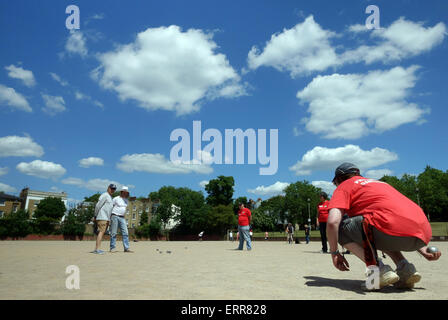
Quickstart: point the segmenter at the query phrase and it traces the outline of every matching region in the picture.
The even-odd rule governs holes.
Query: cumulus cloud
[[[206,188],[205,187],[209,182],[209,180],[203,180],[199,182],[199,184],[202,188]]]
[[[144,153],[142,154],[129,154],[122,156],[119,163],[117,164],[117,168],[126,172],[144,172],[166,174],[184,174],[193,173],[208,174],[214,171],[207,163],[199,163],[187,162],[185,163],[168,161],[162,154],[152,154]]]
[[[370,150],[363,150],[358,146],[349,144],[343,147],[333,148],[329,148],[317,146],[305,153],[302,158],[294,165],[289,168],[292,171],[297,175],[309,175],[314,171],[326,171],[330,170],[333,174],[336,167],[345,162],[349,162],[358,166],[361,171],[382,165],[389,162],[394,161],[398,159],[398,155],[386,149],[379,148],[377,147]]]
[[[65,47],[66,52],[71,55],[79,55],[83,58],[87,56],[88,52],[88,50],[86,44],[86,39],[82,31],[78,30],[71,30],[66,42]]]
[[[240,77],[230,65],[225,55],[214,51],[219,47],[212,39],[213,35],[205,33],[201,30],[193,29],[183,32],[180,27],[174,25],[167,27],[151,28],[139,33],[133,43],[122,45],[112,51],[97,55],[101,65],[92,72],[92,77],[98,82],[101,87],[115,91],[122,101],[135,100],[139,106],[148,110],[155,110],[159,109],[173,111],[180,115],[198,111],[204,100],[211,100],[220,97],[230,98],[246,94],[244,87],[240,82]]]
[[[375,170],[369,170],[362,174],[366,177],[368,178],[379,179],[386,175],[390,177],[393,173],[394,172],[388,169],[377,169]]]
[[[328,181],[312,181],[311,184],[316,187],[319,188],[323,191],[330,195],[333,193],[336,188],[336,187],[332,182]]]
[[[314,20],[313,16],[308,16],[303,23],[299,23],[293,29],[284,29],[282,33],[273,34],[268,42],[262,52],[255,46],[251,49],[248,55],[248,65],[250,69],[254,70],[262,66],[269,66],[281,71],[286,71],[290,73],[291,77],[308,74],[315,71],[322,71],[328,68],[339,64],[337,55],[334,49],[330,44],[330,39],[335,36],[335,33],[324,29],[318,24]]]
[[[5,68],[8,72],[8,76],[12,78],[21,80],[26,86],[31,87],[35,85],[36,83],[34,76],[32,71],[23,69],[22,67],[17,67],[13,65],[9,65],[11,66],[6,66]]]
[[[98,178],[92,179],[85,181],[84,180],[79,178],[70,177],[65,179],[61,181],[63,184],[72,185],[93,191],[105,192],[110,184],[114,184],[117,186],[117,190],[119,190],[125,185],[121,183],[113,180],[107,179],[102,179]],[[130,184],[126,185],[129,189],[132,189],[136,187],[133,185],[128,185]]]
[[[60,96],[51,96],[46,94],[42,94],[42,97],[44,101],[46,107],[42,109],[47,113],[51,115],[54,115],[58,113],[62,112],[66,110],[64,98]]]
[[[49,73],[52,78],[53,79],[61,85],[64,86],[68,86],[68,82],[62,79],[61,78],[60,76],[55,73],[51,72]]]
[[[104,160],[100,158],[96,157],[90,157],[86,158],[79,160],[79,166],[84,168],[88,168],[92,166],[103,166],[104,164]]]
[[[21,162],[16,166],[17,170],[24,174],[34,176],[41,178],[50,179],[55,179],[60,177],[66,173],[66,169],[59,164],[47,161],[35,160],[29,163]]]
[[[13,187],[6,184],[0,182],[0,191],[7,193],[13,193],[17,192],[17,189]]]
[[[15,89],[8,87],[5,86],[0,84],[0,104],[2,105],[6,105],[12,108],[13,109],[15,109],[28,112],[32,112],[32,109],[29,104],[26,98],[21,94],[15,91]]]
[[[84,100],[89,102],[101,108],[104,108],[104,105],[100,102],[96,100],[95,100],[91,97],[90,96],[83,93],[77,90],[76,92],[75,90],[75,98],[78,100]]]
[[[444,39],[447,33],[445,24],[441,22],[432,27],[424,27],[423,23],[409,21],[402,17],[392,23],[390,27],[372,30],[370,38],[374,41],[376,38],[379,42],[374,45],[363,45],[355,49],[345,51],[341,56],[342,63],[351,63],[364,62],[368,64],[379,61],[389,63],[387,62],[398,61],[403,59],[421,54],[430,50],[441,43]],[[349,31],[357,33],[362,32],[363,28],[359,25],[349,26]]]
[[[366,74],[334,74],[326,76],[317,76],[302,90],[297,93],[297,97],[302,104],[308,104],[309,117],[302,119],[306,129],[310,132],[317,134],[322,134],[324,138],[332,139],[336,138],[349,139],[357,139],[372,133],[379,133],[396,128],[404,124],[413,122],[421,123],[423,115],[429,111],[421,108],[417,105],[406,100],[409,94],[409,89],[413,88],[417,80],[416,72],[418,68],[416,65],[406,68],[396,67],[392,69],[383,71],[372,71]]]
[[[264,186],[264,185],[256,187],[255,189],[248,189],[247,192],[262,196],[271,195],[277,195],[283,193],[284,189],[290,185],[290,183],[276,181],[274,184],[268,186]]]
[[[7,136],[0,138],[0,157],[9,157],[13,156],[20,157],[25,157],[32,156],[39,157],[44,154],[43,148],[39,145],[33,141],[32,137]]]

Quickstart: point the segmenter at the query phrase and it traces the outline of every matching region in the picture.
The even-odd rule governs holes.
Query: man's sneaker
[[[400,278],[399,281],[394,284],[395,287],[399,289],[411,289],[413,288],[415,283],[419,282],[421,280],[421,276],[416,270],[415,266],[412,264],[408,262],[401,268],[396,270],[397,273]]]
[[[100,250],[95,250],[90,253],[99,254],[104,254],[104,251]]]
[[[125,249],[127,250],[124,250],[124,252],[129,253],[133,253],[133,251],[129,249]]]
[[[115,248],[111,248],[113,249],[110,249],[110,253],[114,253],[118,252]]]
[[[398,275],[393,270],[389,265],[383,265],[380,269],[380,284],[379,282],[380,289],[392,284],[396,283],[400,279]],[[374,289],[368,289],[365,282],[363,282],[361,286],[363,290],[369,291],[372,290],[376,290]]]

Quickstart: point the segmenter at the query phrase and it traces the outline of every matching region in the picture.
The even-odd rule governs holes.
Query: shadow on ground
[[[329,287],[336,288],[341,290],[353,292],[361,295],[365,295],[370,292],[364,291],[361,286],[364,281],[360,280],[344,279],[333,279],[321,277],[313,276],[305,276],[306,281],[305,284],[310,287]],[[423,288],[417,288],[404,290],[402,289],[397,289],[392,286],[388,286],[376,292],[387,294],[394,293],[403,293],[416,290],[426,290]]]

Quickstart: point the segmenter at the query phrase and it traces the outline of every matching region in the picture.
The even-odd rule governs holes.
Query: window
[[[136,210],[136,206],[134,204],[133,208],[134,212]]]
[[[5,200],[0,200],[0,206],[5,206]]]
[[[132,228],[136,227],[135,226],[134,222],[133,224],[132,222]]]
[[[149,213],[149,209],[151,208],[147,207],[146,210],[147,213]]]
[[[135,220],[136,216],[135,212],[134,214],[133,212],[132,220]]]
[[[1,219],[4,215],[4,211],[0,211],[0,217]]]
[[[16,213],[18,209],[18,206],[13,206],[13,212]]]

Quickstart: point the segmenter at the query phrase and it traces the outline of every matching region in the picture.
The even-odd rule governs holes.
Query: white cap
[[[126,186],[122,186],[121,190],[120,191],[120,192],[125,191],[125,192],[129,192],[128,189],[128,187]]]

